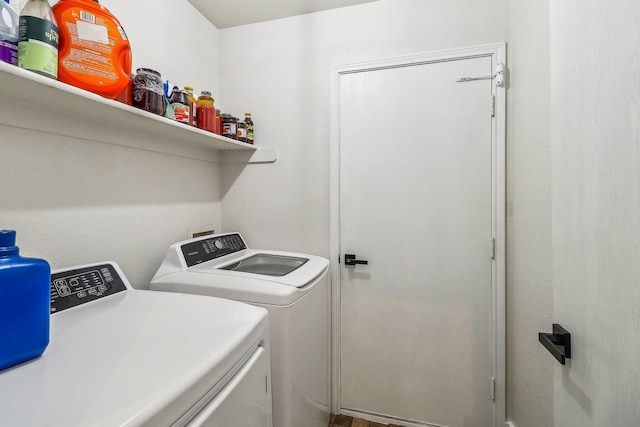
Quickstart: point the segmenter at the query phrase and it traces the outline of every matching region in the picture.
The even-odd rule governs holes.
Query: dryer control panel
[[[212,260],[237,252],[247,249],[246,245],[240,234],[236,233],[210,236],[193,241],[181,245],[181,250],[185,261],[188,267]]]
[[[51,314],[121,292],[126,291],[128,287],[126,280],[114,263],[104,263],[70,269],[52,273],[50,286],[51,296],[50,310]]]

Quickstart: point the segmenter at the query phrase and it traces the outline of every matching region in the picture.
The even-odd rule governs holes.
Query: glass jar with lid
[[[132,101],[132,105],[143,110],[159,115],[165,115],[165,100],[163,92],[163,86],[161,74],[154,70],[146,68],[138,68],[133,79]]]
[[[197,115],[198,119],[197,124],[198,128],[208,131],[213,132],[215,131],[215,111],[214,103],[215,101],[210,91],[204,91],[201,92],[201,93],[197,100]]]
[[[247,124],[244,122],[238,122],[237,125],[237,137],[238,141],[245,142],[247,142]]]
[[[222,124],[223,126],[222,135],[229,138],[237,140],[238,139],[237,132],[237,123],[238,119],[227,113],[222,113]]]

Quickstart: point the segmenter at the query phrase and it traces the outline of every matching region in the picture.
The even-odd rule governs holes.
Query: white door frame
[[[348,64],[331,66],[330,133],[330,246],[332,290],[332,373],[331,408],[333,413],[341,412],[340,381],[340,281],[340,273],[343,266],[339,263],[340,251],[340,115],[339,107],[340,93],[340,76],[343,74],[461,59],[490,56],[492,60],[492,69],[495,74],[498,64],[506,64],[506,42],[486,45]],[[495,241],[495,256],[492,266],[492,312],[491,327],[492,375],[495,380],[495,397],[493,409],[494,427],[504,426],[506,417],[505,396],[506,357],[505,328],[505,284],[506,260],[505,247],[506,215],[505,211],[506,167],[506,82],[503,88],[492,85],[495,101],[495,112],[492,123],[492,230]],[[476,76],[451,76],[455,78]]]

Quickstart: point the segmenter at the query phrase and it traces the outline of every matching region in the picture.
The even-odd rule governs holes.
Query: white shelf
[[[175,141],[175,147],[170,151],[174,152],[186,144],[215,152],[223,152],[222,159],[229,158],[234,162],[244,161],[248,163],[265,163],[274,162],[277,158],[276,148],[261,147],[239,142],[168,119],[121,103],[37,74],[0,61],[0,97],[27,104],[41,107],[83,119],[101,122],[134,132],[139,132],[158,135]],[[232,156],[225,155],[227,151],[240,152]],[[126,140],[122,145],[127,145]]]

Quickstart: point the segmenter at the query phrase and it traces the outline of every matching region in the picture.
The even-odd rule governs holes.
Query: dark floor
[[[332,415],[330,422],[329,427],[401,427],[394,424],[387,425],[355,418],[349,416],[343,415]]]

